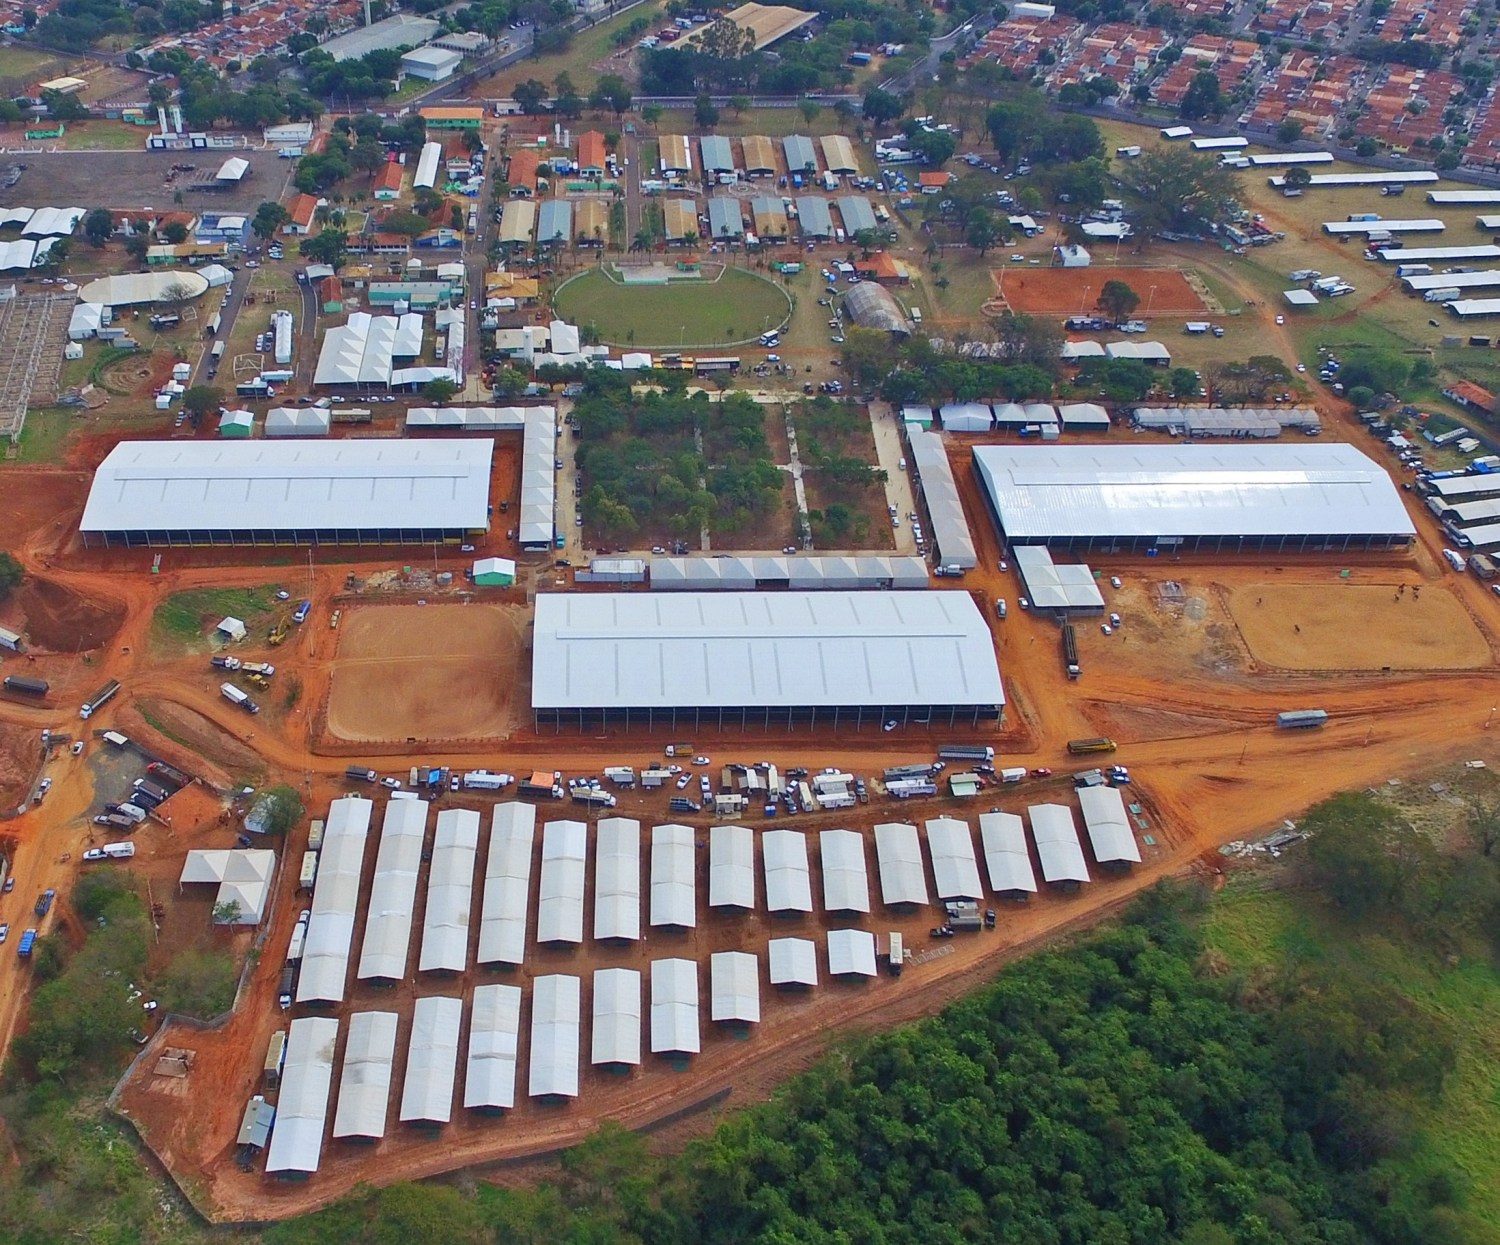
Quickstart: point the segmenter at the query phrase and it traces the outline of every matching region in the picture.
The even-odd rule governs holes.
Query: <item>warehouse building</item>
[[[814,173],[818,170],[814,146],[812,140],[806,136],[792,135],[783,139],[782,143],[788,173]]]
[[[655,591],[745,591],[787,588],[794,590],[926,589],[931,582],[925,561],[920,557],[895,555],[801,556],[720,555],[716,556],[654,556],[649,563],[650,586]]]
[[[741,238],[744,232],[742,211],[740,200],[727,196],[713,196],[708,201],[709,227],[710,238],[719,240]]]
[[[121,442],[97,469],[79,527],[86,545],[287,544],[396,544],[468,539],[487,530],[492,441],[454,439],[425,441],[370,439],[305,442],[293,440],[224,443],[207,441]]]
[[[532,661],[533,707],[536,723],[559,729],[611,723],[652,727],[815,724],[858,728],[890,721],[953,724],[996,720],[1003,714],[1004,696],[991,632],[969,593],[795,592],[768,594],[738,592],[673,594],[545,593],[537,597]]]
[[[748,177],[774,176],[777,169],[773,145],[768,137],[759,135],[744,136],[741,141],[744,168]]]
[[[996,522],[1007,542],[1074,549],[1195,551],[1202,549],[1332,550],[1405,547],[1416,533],[1387,471],[1354,448],[1343,444],[1291,445],[1220,445],[976,447],[974,467]]]
[[[962,502],[941,437],[930,431],[908,430],[908,441],[913,467],[920,485],[929,523],[928,527],[940,565],[961,570],[973,569],[978,564],[976,548],[963,511]]]

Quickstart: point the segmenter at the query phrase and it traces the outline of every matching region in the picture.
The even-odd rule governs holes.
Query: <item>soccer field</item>
[[[614,345],[650,348],[720,346],[751,340],[783,323],[790,311],[789,298],[780,288],[761,276],[735,269],[725,269],[719,279],[625,286],[598,269],[572,279],[557,291],[555,302],[559,316],[584,328],[593,327],[601,341]]]

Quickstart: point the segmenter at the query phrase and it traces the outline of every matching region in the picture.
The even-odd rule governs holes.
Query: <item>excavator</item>
[[[272,646],[279,646],[284,642],[290,632],[291,624],[290,617],[283,613],[277,620],[268,635],[268,643]]]

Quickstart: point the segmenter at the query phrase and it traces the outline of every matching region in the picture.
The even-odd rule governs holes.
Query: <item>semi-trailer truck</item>
[[[1061,639],[1063,658],[1068,678],[1073,681],[1081,676],[1081,667],[1078,661],[1075,628],[1071,622],[1065,622],[1061,629]]]
[[[232,703],[252,714],[259,713],[259,705],[240,689],[232,684],[226,683],[220,685],[221,694]]]
[[[105,704],[116,695],[121,686],[118,680],[110,679],[103,685],[80,707],[80,718],[87,720]]]
[[[213,655],[210,660],[212,667],[231,671],[240,670],[242,663],[239,658],[226,655]]]
[[[978,745],[946,744],[939,747],[938,758],[947,761],[994,761],[994,747]]]
[[[39,895],[34,907],[35,916],[43,919],[49,912],[56,895],[55,889],[48,888]]]
[[[36,696],[45,696],[50,688],[47,681],[30,677],[13,675],[4,677],[3,685],[5,690],[21,694]]]
[[[1075,755],[1115,751],[1117,746],[1113,740],[1103,737],[1086,738],[1070,740],[1067,745],[1069,753]]]
[[[1324,726],[1328,720],[1328,712],[1321,710],[1303,710],[1301,711],[1286,711],[1278,713],[1276,719],[1276,727],[1284,729],[1309,729]]]

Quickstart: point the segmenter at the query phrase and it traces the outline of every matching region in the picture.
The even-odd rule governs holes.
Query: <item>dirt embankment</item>
[[[168,700],[149,698],[121,708],[118,718],[119,725],[129,734],[139,736],[150,749],[221,789],[227,789],[246,779],[258,781],[265,774],[265,764],[255,751],[194,710]]]
[[[126,611],[120,602],[86,597],[55,581],[28,576],[17,593],[17,604],[24,617],[24,628],[30,644],[34,649],[57,653],[77,653],[97,649],[109,642],[123,624]]]
[[[38,769],[40,758],[39,734],[34,728],[0,722],[0,810],[7,814],[28,798],[30,785]]]

